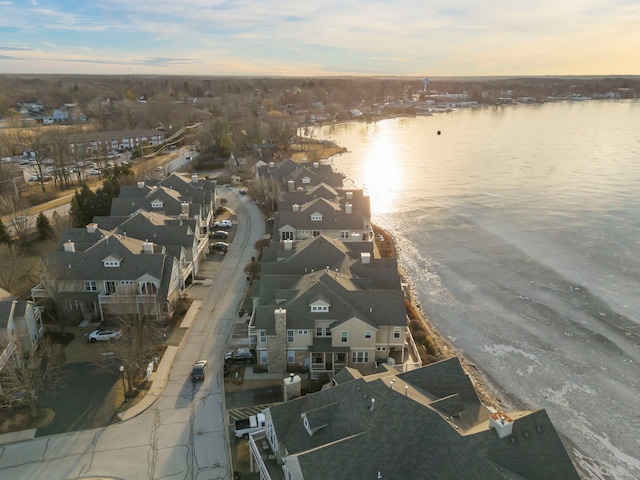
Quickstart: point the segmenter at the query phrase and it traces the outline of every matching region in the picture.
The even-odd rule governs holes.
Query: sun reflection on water
[[[392,211],[396,202],[402,181],[402,170],[397,159],[398,151],[389,129],[379,128],[378,134],[371,137],[376,140],[369,144],[363,156],[364,160],[362,167],[362,171],[357,174],[357,178],[362,181],[362,186],[370,196],[371,202],[371,210],[373,214],[380,214]]]

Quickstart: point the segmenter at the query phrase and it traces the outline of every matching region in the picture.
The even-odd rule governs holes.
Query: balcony
[[[47,291],[43,286],[42,288],[42,284],[37,285],[31,289],[31,294],[34,299],[37,298],[48,298],[49,296]]]
[[[261,480],[285,480],[282,467],[278,462],[275,455],[266,439],[266,431],[264,430],[249,435],[249,446],[251,458],[251,466],[252,471],[259,471]]]
[[[98,295],[98,299],[100,304],[114,304],[118,303],[123,304],[135,304],[156,303],[156,295],[137,295],[115,294],[108,294],[104,292]]]

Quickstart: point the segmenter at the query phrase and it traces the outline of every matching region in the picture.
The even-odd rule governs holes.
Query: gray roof
[[[357,378],[331,388],[270,407],[269,412],[278,439],[292,456],[297,456],[305,480],[370,478],[415,479],[419,478],[440,479],[547,479],[552,478],[575,479],[579,478],[559,438],[544,411],[525,413],[514,421],[514,444],[508,436],[502,439],[482,420],[478,421],[476,430],[463,432],[453,426],[459,420],[450,421],[430,405],[434,400],[426,398],[409,382],[406,396],[403,388],[389,388],[389,378],[401,379],[386,371],[383,377]],[[449,372],[458,371],[462,378],[449,377],[453,385],[472,384],[462,370],[448,365],[443,369]],[[415,370],[411,379],[418,380],[421,374],[434,378],[430,369],[444,371],[437,363]],[[311,436],[303,424],[303,414],[314,430]],[[457,363],[458,359],[449,359],[447,363]],[[375,399],[373,410],[371,399]],[[530,432],[525,438],[524,431]]]
[[[310,200],[306,203],[299,206],[299,211],[287,210],[280,209],[274,218],[274,231],[279,230],[287,225],[299,230],[362,230],[370,223],[370,210],[361,208],[357,205],[352,205],[352,213],[347,213],[343,203],[338,203],[321,197]],[[311,220],[312,214],[322,214],[322,220]]]

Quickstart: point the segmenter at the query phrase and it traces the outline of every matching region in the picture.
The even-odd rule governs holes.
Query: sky
[[[413,76],[640,75],[640,1],[636,0],[369,0],[176,0],[0,0],[0,73],[209,75],[292,76],[388,75]]]

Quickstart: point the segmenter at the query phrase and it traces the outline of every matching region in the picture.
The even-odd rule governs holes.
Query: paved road
[[[28,441],[0,446],[0,476],[3,480],[100,477],[127,479],[232,479],[222,371],[223,357],[246,286],[243,266],[255,255],[254,244],[263,234],[264,224],[261,214],[249,198],[237,195],[233,190],[220,187],[220,194],[228,199],[228,207],[236,211],[239,220],[234,244],[221,264],[217,265],[217,276],[209,287],[191,287],[190,296],[197,294],[202,297],[199,311],[190,328],[172,366],[165,389],[152,406],[138,416],[116,425],[57,436],[40,437]],[[210,369],[206,380],[194,387],[188,379],[192,363],[201,358],[210,359]]]

